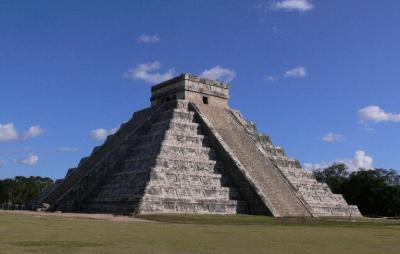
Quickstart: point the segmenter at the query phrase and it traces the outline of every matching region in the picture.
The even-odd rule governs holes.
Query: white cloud
[[[307,76],[307,69],[305,67],[301,66],[297,66],[297,67],[290,69],[285,72],[284,77],[288,78],[293,77],[299,78],[303,78]]]
[[[360,168],[367,169],[371,169],[373,166],[373,158],[370,156],[366,155],[366,154],[364,151],[360,150],[358,152],[357,150],[352,160],[352,166],[354,167],[349,167],[350,169],[357,170]]]
[[[323,161],[319,163],[304,163],[303,168],[305,169],[303,170],[310,171],[315,171],[317,170],[326,168],[332,165],[334,163],[329,162],[325,162]]]
[[[39,157],[36,155],[32,154],[24,158],[18,159],[13,160],[14,163],[22,164],[25,165],[32,166],[37,164],[39,160]]]
[[[285,71],[285,73],[281,76],[282,75],[271,76],[273,75],[267,76],[264,79],[269,82],[274,82],[279,81],[282,77],[285,78],[304,78],[307,76],[308,76],[306,67],[302,66],[298,66],[291,69]]]
[[[64,152],[74,152],[80,150],[76,147],[59,147],[58,146],[57,151]]]
[[[0,124],[0,143],[4,143],[13,141],[18,139],[18,133],[13,124],[14,123],[9,123],[7,124]]]
[[[41,127],[36,125],[35,126],[31,126],[27,131],[21,134],[19,134],[13,123],[9,123],[7,124],[3,124],[5,125],[0,124],[0,143],[4,143],[19,140],[26,140],[39,136],[43,133],[43,129],[39,128]]]
[[[265,80],[269,82],[274,82],[278,79],[276,77],[272,76],[269,76],[265,77]]]
[[[165,72],[166,73],[160,73],[156,71],[160,69],[161,65],[158,61],[154,61],[149,63],[139,64],[136,68],[130,69],[126,72],[123,75],[124,78],[135,80],[142,80],[148,83],[155,84],[160,83],[164,81],[172,78],[176,74],[175,73],[174,69],[170,69]]]
[[[156,43],[160,41],[160,39],[158,35],[149,35],[143,34],[139,36],[138,41],[142,43]]]
[[[326,142],[336,142],[334,141],[338,142],[346,140],[345,139],[343,135],[341,134],[333,133],[329,133],[325,135],[322,138],[323,141]]]
[[[35,125],[37,126],[31,126],[27,131],[20,135],[20,139],[23,140],[25,140],[40,136],[43,132],[43,129],[40,128],[40,126]]]
[[[316,164],[310,163],[305,163],[304,165],[304,169],[308,171],[313,171],[326,168],[330,166],[334,163],[337,162],[346,164],[347,167],[350,172],[356,171],[360,169],[372,169],[373,167],[373,158],[365,153],[365,151],[359,150],[357,150],[352,159],[339,159],[335,161],[328,162],[314,163]]]
[[[295,11],[305,12],[308,11],[312,10],[314,7],[314,5],[308,0],[279,0],[277,1],[271,1],[271,9],[276,10]]]
[[[386,112],[380,108],[381,107],[375,105],[371,105],[363,108],[358,111],[358,115],[361,122],[371,121],[378,122],[400,122],[400,113],[390,113]]]
[[[118,128],[114,128],[109,130],[103,128],[99,128],[90,131],[90,135],[93,140],[98,140],[102,141],[106,139],[107,137],[108,136],[117,132]]]
[[[236,76],[236,74],[234,70],[229,69],[220,67],[219,65],[207,70],[204,70],[200,75],[200,77],[202,77],[213,80],[218,80],[226,82],[229,82],[233,80]]]

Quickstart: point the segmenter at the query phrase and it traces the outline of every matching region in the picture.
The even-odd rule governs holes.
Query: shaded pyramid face
[[[152,88],[152,107],[136,112],[130,121],[122,125],[117,133],[109,137],[101,147],[95,148],[90,156],[81,160],[77,168],[69,171],[66,178],[42,196],[40,202],[49,203],[53,210],[126,214],[139,213],[213,213],[226,214],[245,213],[271,215],[280,217],[289,216],[303,217],[312,216],[360,216],[357,207],[348,205],[341,195],[334,195],[325,184],[318,183],[313,177],[302,170],[299,162],[286,156],[282,148],[274,145],[268,136],[258,132],[254,124],[244,119],[240,112],[229,108],[227,103],[229,90],[226,84],[202,79],[185,74]]]
[[[123,159],[123,163],[108,173],[104,180],[83,203],[80,210],[89,212],[142,213],[218,213],[229,214],[246,211],[246,205],[240,198],[238,191],[227,183],[227,177],[223,175],[223,165],[217,158],[215,152],[209,145],[207,137],[202,135],[200,125],[194,121],[194,112],[188,110],[188,101],[179,100],[174,102],[170,102],[154,118],[148,128],[134,138],[129,146],[129,151]]]
[[[213,148],[210,148],[208,138],[202,135],[201,128],[194,118],[194,112],[189,110],[189,102],[184,100],[177,100],[164,103],[158,110],[146,112],[147,117],[134,117],[130,122],[141,121],[142,125],[129,137],[119,144],[113,156],[108,157],[88,175],[79,180],[63,198],[57,202],[56,210],[69,211],[93,212],[125,214],[138,213],[210,213],[231,214],[247,212],[247,204],[240,196],[238,191],[230,182],[229,176],[224,173],[224,169]],[[121,126],[122,131],[129,126]]]

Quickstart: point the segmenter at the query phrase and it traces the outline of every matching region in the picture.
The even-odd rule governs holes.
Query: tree
[[[53,180],[47,177],[43,177],[33,176],[29,177],[17,176],[13,179],[8,179],[0,180],[0,204],[5,204],[5,205],[13,207],[17,205],[20,206],[25,206],[34,199],[39,197],[42,191],[46,188],[53,184]]]
[[[394,169],[388,170],[383,169],[365,170],[361,169],[350,174],[344,164],[334,164],[327,168],[314,172],[314,175],[318,181],[327,183],[333,193],[342,194],[348,203],[353,205],[357,205],[360,211],[363,215],[375,217],[378,216],[400,216],[400,176]]]
[[[329,167],[322,170],[316,171],[314,173],[315,178],[320,182],[326,183],[329,186],[333,193],[342,193],[342,189],[341,189],[343,184],[347,179],[349,174],[347,170],[347,166],[343,163],[334,163]]]
[[[370,216],[400,216],[400,185],[397,181],[398,175],[392,170],[376,169],[374,170],[364,170],[353,172],[349,177],[342,187],[343,192],[342,193],[344,197],[349,203],[358,205],[361,213]]]

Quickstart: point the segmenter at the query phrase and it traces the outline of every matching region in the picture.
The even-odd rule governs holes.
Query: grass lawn
[[[322,220],[280,219],[257,216],[147,216],[141,217],[153,222],[132,221],[128,222],[120,222],[92,219],[0,213],[0,254],[17,253],[136,253],[244,253],[248,254],[259,253],[350,253],[355,254],[400,253],[400,222],[391,220],[344,221]]]

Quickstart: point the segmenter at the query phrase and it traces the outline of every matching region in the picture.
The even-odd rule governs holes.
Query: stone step
[[[351,215],[351,209],[350,209],[346,207],[321,207],[313,209],[314,215],[318,216],[319,217],[350,217]]]
[[[127,177],[128,178],[120,177],[116,177],[105,183],[96,187],[96,192],[92,193],[97,193],[96,196],[107,195],[119,195],[117,196],[129,195],[137,193],[143,192],[146,186],[146,180],[148,180],[148,177],[144,177],[147,178],[141,180],[137,178]]]
[[[297,168],[301,169],[301,165],[298,160],[294,159],[284,156],[271,156],[271,157],[274,161],[279,167],[286,167]]]
[[[154,123],[151,128],[151,132],[153,131],[157,132],[162,131],[169,129],[176,129],[185,132],[192,133],[196,134],[200,132],[200,128],[198,123],[190,122],[184,122],[180,121],[177,119],[173,119],[169,120],[164,120]]]
[[[283,148],[281,147],[270,144],[261,144],[261,145],[264,150],[268,155],[277,156],[285,156],[285,153]]]
[[[298,190],[299,193],[305,196],[306,195],[310,196],[311,194],[311,196],[320,195],[334,195],[330,192],[325,191],[327,190],[310,189],[306,190]]]
[[[324,193],[315,194],[311,193],[307,192],[309,193],[304,193],[304,195],[303,196],[308,199],[317,201],[318,202],[322,201],[323,203],[325,200],[332,201],[341,201],[345,199],[340,194]]]
[[[194,201],[198,199],[206,199],[204,198],[213,199],[219,199],[224,200],[235,199],[230,194],[230,190],[225,188],[223,189],[220,188],[216,189],[210,189],[202,187],[190,188],[171,187],[161,186],[148,186],[146,190],[145,196],[153,196],[167,198],[188,199]],[[237,198],[237,194],[235,197]]]
[[[179,151],[183,149],[189,153],[202,153],[206,154],[212,152],[210,153],[215,153],[214,149],[206,146],[201,146],[198,144],[191,144],[177,143],[169,144],[168,142],[164,142],[162,143],[150,143],[138,145],[133,146],[129,147],[128,152],[131,154],[135,154],[136,152],[143,151],[150,151],[154,150],[158,152],[162,149],[163,150],[169,150],[167,149],[175,150],[179,150]]]
[[[346,204],[344,200],[345,199],[340,199],[336,197],[333,195],[303,195],[304,200],[307,201],[312,207],[312,204],[323,203],[342,204]]]
[[[173,156],[193,156],[201,158],[208,158],[211,160],[215,160],[216,158],[216,154],[214,150],[210,148],[206,147],[200,147],[196,148],[184,147],[175,145],[171,145],[163,144],[162,148],[161,146],[160,154]]]
[[[199,203],[211,203],[230,204],[237,204],[238,202],[243,203],[245,203],[243,201],[226,199],[219,199],[203,197],[200,197],[196,199],[195,200],[190,197],[182,198],[181,197],[175,198],[156,196],[150,195],[146,195],[141,199],[144,201],[159,201],[161,200],[165,202],[174,202]]]
[[[149,188],[157,187],[166,188],[187,189],[194,189],[199,188],[197,189],[212,190],[227,190],[230,188],[221,186],[220,181],[215,184],[205,181],[200,181],[192,182],[188,180],[190,179],[185,179],[182,181],[166,181],[159,179],[151,179],[151,180],[147,186]],[[186,177],[182,175],[184,179]]]
[[[115,172],[111,175],[106,177],[106,184],[111,184],[124,185],[131,186],[144,184],[150,180],[155,181],[159,180],[172,184],[176,182],[183,181],[181,182],[187,181],[194,185],[196,184],[200,185],[221,185],[225,186],[227,184],[222,175],[218,174],[218,170],[205,170],[202,168],[196,168],[192,167],[188,169],[190,170],[179,168],[175,170],[165,169],[161,170],[158,166],[154,171],[151,167],[145,168],[145,167],[141,169],[123,170],[119,172]]]
[[[174,119],[178,119],[181,121],[189,122],[193,122],[194,118],[194,112],[189,111],[179,108],[174,108],[162,112],[161,115],[161,119],[163,120]]]
[[[148,159],[150,160],[155,158],[156,157],[160,159],[165,159],[174,160],[185,159],[189,160],[194,157],[196,157],[195,159],[199,161],[210,161],[215,160],[214,156],[210,156],[210,154],[200,154],[194,155],[186,154],[182,154],[170,152],[166,152],[162,151],[157,155],[157,152],[153,151],[145,151],[141,150],[136,153],[131,155],[129,159],[130,160],[141,160]]]
[[[326,198],[321,198],[320,200],[316,200],[312,198],[304,198],[308,203],[311,207],[312,207],[320,205],[330,205],[328,204],[337,205],[345,206],[348,204],[343,200],[338,200],[330,198],[324,197]]]
[[[97,201],[114,199],[121,200],[127,200],[127,201],[138,198],[143,196],[143,191],[145,191],[145,196],[154,198],[159,197],[168,198],[185,199],[194,201],[200,199],[210,199],[227,200],[231,199],[233,200],[238,198],[237,192],[231,191],[224,189],[206,189],[198,187],[196,188],[183,188],[153,187],[149,187],[144,190],[140,187],[136,187],[136,189],[128,188],[99,189],[100,192],[93,198],[90,200]]]
[[[297,182],[293,183],[292,181],[292,184],[294,188],[297,192],[305,193],[309,190],[312,189],[323,190],[327,192],[329,192],[326,188],[319,183],[295,183]],[[314,187],[311,187],[312,186]]]
[[[175,134],[189,136],[202,136],[198,130],[190,130],[190,131],[184,128],[168,128],[164,129],[160,128],[153,129],[155,128],[151,128],[147,135],[163,136],[166,134]]]
[[[304,170],[300,167],[288,167],[280,166],[280,169],[285,173],[291,173],[296,174],[297,177],[301,177],[314,178],[313,174]]]
[[[296,188],[311,186],[320,188],[317,186],[319,185],[322,187],[324,187],[322,186],[323,185],[313,178],[303,177],[298,176],[298,177],[292,175],[284,174],[289,181],[290,183],[291,181],[292,185],[298,187]]]
[[[174,173],[164,173],[152,172],[152,174],[151,179],[159,181],[163,181],[168,183],[173,184],[177,182],[182,182],[186,181],[195,185],[204,184],[202,185],[209,186],[221,186],[222,177],[221,175],[208,173],[206,176],[203,172],[203,174],[196,174],[195,172],[191,172],[191,174],[188,174],[188,172],[180,173],[172,172]]]
[[[336,208],[351,209],[349,205],[345,204],[340,204],[324,203],[315,203],[314,205],[313,203],[312,209],[329,208]]]
[[[166,132],[165,138],[164,142],[168,142],[169,145],[176,144],[180,144],[199,145],[207,147],[209,147],[209,145],[208,138],[203,135],[198,134],[196,135],[188,135],[184,133],[176,134],[178,133],[170,132]]]
[[[133,159],[128,159],[124,161],[123,169],[130,169],[135,170],[153,167],[161,167],[177,172],[184,172],[190,169],[197,171],[210,172],[212,173],[216,172],[220,172],[222,169],[222,163],[218,161],[208,160],[197,160],[197,158],[192,159],[184,158],[154,158],[154,160],[150,160],[150,158],[142,158],[140,159],[137,158]]]
[[[200,158],[214,160],[216,159],[216,154],[214,150],[210,148],[197,145],[187,146],[180,144],[174,144],[170,145],[166,142],[161,145],[153,144],[149,144],[132,148],[129,152],[130,153],[129,157],[130,159],[139,158],[145,158],[154,157],[159,155],[166,156],[171,156],[171,158],[178,156],[189,157],[195,156]]]
[[[186,213],[209,214],[235,214],[239,212],[247,209],[247,203],[245,202],[230,200],[226,201],[216,200],[197,200],[196,202],[192,202],[188,201],[186,202],[179,199],[160,199],[150,200],[144,199],[141,208],[141,212],[149,214],[154,213]]]
[[[315,191],[313,190],[320,192],[328,193],[333,194],[327,185],[318,184],[314,184],[316,185],[302,185],[297,187],[297,191],[302,192]]]
[[[208,147],[209,146],[208,139],[204,137],[204,135],[197,134],[177,133],[172,130],[168,130],[163,132],[142,135],[136,138],[136,146],[142,146],[148,144],[158,144],[166,142],[170,145],[196,145]]]
[[[304,172],[300,169],[293,170],[293,168],[289,169],[291,170],[286,170],[282,168],[281,169],[281,170],[287,177],[297,179],[310,179],[317,180],[314,177],[305,172]]]
[[[124,213],[128,214],[135,210],[137,206],[140,206],[141,213],[189,213],[212,214],[226,214],[247,213],[248,209],[247,202],[231,200],[227,201],[215,200],[200,200],[193,202],[170,199],[147,199],[143,200],[135,200],[129,201],[125,200],[121,201],[117,200],[108,200],[98,201],[90,200],[85,203],[84,211],[92,211],[96,212],[101,211],[107,213]]]
[[[186,177],[195,182],[197,178],[202,178],[199,180],[204,181],[203,178],[207,178],[210,182],[212,178],[213,179],[220,181],[223,179],[222,175],[218,173],[207,171],[202,170],[202,171],[197,170],[194,168],[188,168],[177,170],[172,170],[160,167],[151,168],[151,167],[139,169],[126,169],[119,172],[114,173],[109,177],[123,176],[127,177],[132,175],[133,176],[147,173],[150,173],[152,178],[160,179],[176,177],[179,176]]]
[[[171,152],[161,152],[158,156],[158,158],[162,158],[174,160],[179,159],[185,159],[183,158],[190,160],[193,158],[196,158],[196,160],[203,161],[211,161],[216,160],[215,155],[205,154],[189,155],[191,154],[182,154]]]
[[[254,141],[262,146],[265,145],[270,145],[271,143],[270,137],[267,135],[259,132],[255,130],[255,132],[248,132],[248,134],[252,137]]]
[[[189,101],[187,100],[177,100],[177,104],[176,104],[175,108],[185,110],[189,110]]]
[[[108,182],[99,187],[101,189],[128,188],[132,188],[135,186],[143,186],[147,183],[145,182],[150,180],[150,181],[158,183],[162,186],[166,185],[170,186],[174,186],[188,188],[193,187],[191,188],[200,187],[209,188],[213,189],[218,188],[226,188],[222,187],[222,176],[218,175],[212,175],[212,174],[205,176],[206,175],[186,174],[163,174],[152,172],[153,173],[143,172],[144,173],[128,174],[124,174],[114,175],[110,178]],[[155,185],[152,182],[151,185]]]
[[[187,112],[189,103],[187,100],[183,100],[179,99],[178,100],[172,101],[165,103],[164,108],[165,106],[165,110],[177,109],[186,110]]]
[[[314,213],[321,217],[331,216],[336,217],[341,217],[345,216],[350,217],[360,217],[362,216],[357,207],[357,206],[350,205],[336,206],[332,206],[326,205],[328,206],[322,206],[316,207],[313,209]]]
[[[289,176],[287,178],[293,185],[294,186],[298,187],[308,185],[322,185],[322,183],[320,183],[316,180],[312,178],[297,178]]]
[[[217,172],[223,168],[222,163],[218,161],[212,160],[205,160],[201,158],[195,157],[197,158],[183,158],[185,157],[177,158],[167,158],[159,157],[156,161],[156,166],[163,166],[166,168],[171,168],[177,171],[177,172],[181,171],[179,169],[183,170],[188,167],[193,168],[199,171],[206,171],[213,170],[217,171]]]
[[[137,188],[142,188],[142,186],[153,187],[157,187],[168,188],[173,187],[178,189],[181,188],[181,189],[185,188],[190,189],[190,188],[195,189],[197,188],[206,190],[229,189],[229,187],[223,187],[220,182],[216,181],[215,182],[205,181],[206,179],[204,176],[202,182],[200,178],[196,181],[191,182],[190,179],[184,180],[186,181],[181,181],[174,179],[170,181],[161,179],[149,179],[150,183],[143,181],[132,181],[134,176],[130,176],[125,178],[117,179],[117,182],[113,179],[97,187],[99,190],[114,189],[129,189],[133,190]],[[181,178],[184,178],[183,174]]]

